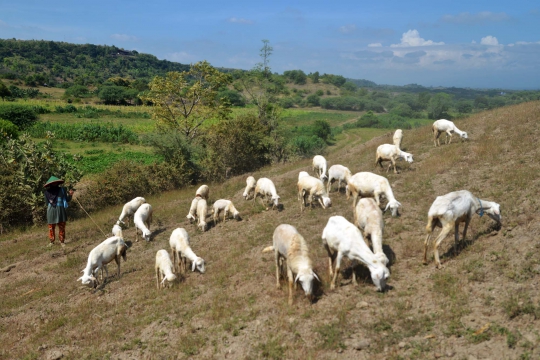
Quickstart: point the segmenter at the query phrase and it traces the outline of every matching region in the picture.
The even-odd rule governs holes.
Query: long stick
[[[97,224],[94,220],[88,213],[84,208],[77,198],[75,198],[75,199],[81,208],[88,216],[94,223],[96,226],[102,233],[105,237],[107,236],[103,231]]]

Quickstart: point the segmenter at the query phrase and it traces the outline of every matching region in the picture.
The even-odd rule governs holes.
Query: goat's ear
[[[83,277],[79,277],[81,278],[77,279],[77,281],[81,281],[82,283]]]
[[[295,282],[297,282],[299,278],[299,274],[298,273],[295,279]]]
[[[390,203],[388,203],[384,210],[385,213],[388,209],[390,205]]]
[[[316,273],[313,272],[313,276],[320,282],[321,282],[319,278],[316,274]]]
[[[192,264],[192,272],[194,272],[196,268],[196,261],[193,261]]]
[[[94,276],[90,276],[90,279],[93,281],[97,281],[95,277]]]

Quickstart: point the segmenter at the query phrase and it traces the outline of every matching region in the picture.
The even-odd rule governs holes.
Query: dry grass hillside
[[[146,199],[155,207],[152,242],[133,242],[122,268],[122,277],[112,276],[106,285],[94,292],[77,282],[90,250],[105,238],[88,218],[67,224],[67,247],[47,249],[46,227],[0,236],[0,268],[17,265],[8,272],[0,272],[0,359],[58,358],[115,359],[223,358],[244,359],[268,358],[305,359],[406,359],[411,358],[496,359],[537,359],[540,355],[540,273],[539,172],[540,102],[533,102],[482,113],[455,123],[469,134],[469,141],[454,140],[451,145],[434,148],[429,126],[404,132],[403,149],[414,154],[414,164],[399,162],[400,174],[386,173],[374,167],[376,146],[391,141],[391,133],[365,142],[361,131],[348,133],[327,156],[330,165],[340,163],[354,171],[371,171],[388,176],[396,197],[403,205],[399,219],[385,214],[385,252],[393,257],[388,292],[378,294],[364,268],[359,265],[360,286],[352,286],[349,262],[345,261],[341,282],[333,292],[329,288],[326,253],[321,244],[321,233],[330,215],[342,215],[352,221],[352,206],[343,193],[332,192],[333,207],[326,210],[317,207],[301,213],[295,187],[299,170],[311,171],[310,160],[270,167],[252,175],[273,178],[284,206],[282,211],[270,211],[241,199],[246,177],[233,178],[223,184],[211,184],[210,203],[220,198],[232,198],[244,221],[228,221],[201,233],[185,220],[195,187]],[[423,245],[428,209],[436,196],[466,188],[479,197],[500,203],[504,226],[497,230],[490,218],[474,216],[465,243],[454,250],[452,234],[441,245],[443,269],[422,265]],[[298,287],[292,307],[288,305],[285,281],[281,290],[276,289],[273,255],[260,252],[272,242],[273,229],[282,222],[295,225],[308,242],[316,272],[323,281],[312,304]],[[156,290],[154,267],[155,251],[167,248],[171,231],[184,226],[190,234],[194,251],[208,262],[206,274],[191,273],[168,289]],[[113,207],[92,215],[103,230],[109,232],[122,207]],[[126,240],[134,241],[134,227],[124,230]],[[115,274],[115,264],[110,265],[111,274]]]

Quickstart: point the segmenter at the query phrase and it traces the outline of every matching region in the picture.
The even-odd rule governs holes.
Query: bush
[[[207,146],[207,153],[203,163],[204,178],[218,180],[226,177],[240,174],[257,169],[270,163],[270,141],[267,137],[269,129],[263,125],[255,115],[248,114],[246,115],[240,115],[230,120],[222,121],[212,126],[209,130],[204,140]]]
[[[38,138],[45,138],[48,132],[53,132],[58,139],[77,141],[98,141],[112,143],[120,143],[139,144],[139,138],[136,133],[122,125],[115,125],[112,123],[98,124],[100,123],[80,124],[64,124],[45,122],[41,122],[28,129],[29,134],[33,137]]]
[[[15,125],[11,122],[6,120],[0,119],[0,142],[4,142],[7,138],[18,138],[18,134],[19,135],[17,126]]]
[[[31,126],[38,120],[38,116],[31,106],[27,106],[14,104],[0,104],[0,118],[7,120],[11,122],[15,125],[21,130],[25,130]]]
[[[231,104],[231,105],[240,107],[244,107],[246,103],[244,97],[238,92],[239,91],[226,89],[226,90],[219,91],[217,97],[218,99],[223,98],[227,98]]]
[[[302,135],[297,137],[293,138],[291,142],[294,148],[296,153],[304,157],[308,157],[312,156],[316,154],[320,154],[327,146],[325,141],[319,137],[315,135],[308,136]]]
[[[309,95],[306,100],[308,105],[313,106],[319,106],[320,104],[320,98],[318,95],[314,94],[310,95]]]
[[[71,96],[80,98],[81,97],[85,97],[89,95],[90,95],[89,90],[86,86],[80,85],[74,85],[65,90],[64,96]]]
[[[295,103],[293,99],[289,97],[286,97],[279,99],[279,104],[282,108],[286,109],[291,108],[293,107]]]

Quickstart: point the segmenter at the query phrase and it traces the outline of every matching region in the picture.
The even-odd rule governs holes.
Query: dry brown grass
[[[268,211],[241,198],[246,178],[237,177],[211,187],[209,204],[220,198],[231,198],[244,219],[240,223],[232,220],[201,233],[184,220],[196,187],[149,198],[155,212],[152,229],[156,234],[151,243],[133,243],[119,279],[114,274],[103,288],[93,292],[76,283],[89,252],[104,237],[88,218],[67,224],[67,249],[46,249],[46,227],[5,234],[0,239],[0,268],[14,264],[18,265],[8,273],[0,272],[0,302],[0,358],[40,358],[60,350],[66,358],[240,358],[304,359],[333,358],[431,358],[449,354],[458,359],[470,356],[496,358],[538,358],[540,305],[537,284],[540,273],[538,136],[539,102],[533,102],[482,113],[456,123],[460,129],[468,132],[471,140],[434,148],[429,127],[404,132],[403,148],[414,154],[415,162],[409,166],[400,161],[400,174],[387,174],[374,166],[375,149],[379,144],[391,142],[391,132],[369,140],[376,133],[359,129],[342,135],[327,157],[329,165],[340,163],[354,171],[371,171],[388,177],[398,200],[403,204],[400,218],[385,217],[384,249],[395,254],[389,284],[392,288],[384,294],[376,293],[367,273],[359,266],[360,286],[351,285],[350,268],[344,266],[344,275],[335,292],[328,289],[327,257],[319,239],[329,216],[342,215],[352,221],[352,208],[343,193],[331,192],[333,206],[325,211],[318,207],[301,214],[295,188],[298,171],[311,171],[310,159],[276,166],[251,174],[273,178],[283,203],[283,211]],[[427,210],[437,195],[466,188],[478,196],[501,203],[503,228],[497,232],[488,218],[473,217],[467,241],[454,254],[452,235],[441,246],[443,270],[421,264]],[[260,251],[271,243],[273,229],[282,222],[296,226],[310,247],[314,268],[323,282],[312,305],[298,289],[293,306],[287,306],[287,288],[275,289],[273,257]],[[175,227],[185,227],[190,234],[194,251],[208,262],[206,274],[190,273],[170,289],[156,291],[153,266],[155,251],[168,248],[168,238]],[[91,215],[102,229],[109,232],[121,209],[116,206]],[[352,348],[356,340],[370,340],[370,346],[360,352]],[[127,240],[134,241],[133,226],[124,232]],[[485,331],[478,332],[487,323],[491,324]]]

